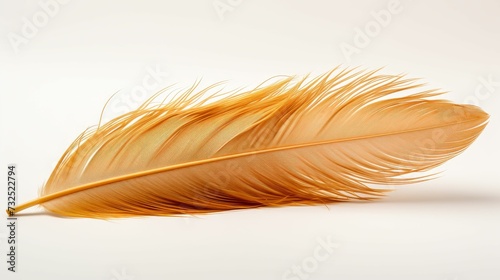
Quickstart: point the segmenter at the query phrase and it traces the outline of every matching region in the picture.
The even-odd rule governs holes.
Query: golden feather
[[[453,104],[444,100],[428,99],[442,93],[435,90],[428,90],[397,97],[387,98],[392,94],[413,90],[422,86],[399,75],[382,75],[372,72],[336,69],[311,81],[288,77],[247,92],[227,95],[213,94],[206,97],[211,87],[194,94],[196,85],[167,104],[152,107],[151,99],[136,110],[116,118],[105,124],[81,134],[65,152],[43,188],[39,198],[8,211],[10,215],[39,204],[49,211],[64,216],[103,218],[143,215],[164,215],[191,214],[269,206],[324,204],[339,201],[375,199],[388,190],[368,185],[404,184],[428,179],[427,175],[408,177],[409,173],[426,171],[457,155],[469,146],[486,126],[488,115],[476,106]]]

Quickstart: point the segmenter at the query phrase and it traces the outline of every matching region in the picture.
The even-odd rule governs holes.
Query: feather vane
[[[312,80],[287,77],[247,92],[225,95],[220,93],[209,94],[213,86],[195,93],[196,85],[176,97],[171,103],[152,106],[152,98],[138,109],[81,134],[64,153],[37,199],[17,207],[12,214],[39,204],[49,211],[64,216],[102,218],[124,217],[142,215],[169,215],[202,213],[267,206],[310,205],[353,200],[371,200],[381,196],[389,190],[383,186],[416,182],[429,179],[429,175],[413,175],[432,169],[462,152],[476,139],[487,124],[488,115],[476,106],[460,105],[434,98],[442,93],[437,90],[427,90],[396,97],[389,96],[419,89],[422,85],[400,75],[382,75],[375,71],[371,72],[337,68]]]

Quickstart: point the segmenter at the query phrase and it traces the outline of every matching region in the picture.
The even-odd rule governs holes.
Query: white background
[[[82,130],[97,123],[105,102],[117,91],[103,115],[108,119],[132,109],[162,87],[174,84],[176,89],[184,88],[201,78],[204,86],[227,79],[226,88],[251,87],[274,75],[320,74],[340,64],[370,69],[385,67],[381,72],[389,74],[407,73],[411,77],[423,78],[430,87],[449,91],[445,98],[461,103],[476,103],[491,115],[490,123],[475,143],[464,153],[436,170],[443,172],[438,179],[425,183],[399,187],[385,199],[371,203],[347,203],[313,207],[294,207],[240,211],[186,218],[143,218],[114,220],[66,219],[45,215],[19,217],[19,272],[15,274],[6,271],[6,226],[0,227],[0,279],[101,279],[105,280],[202,279],[430,279],[442,280],[500,279],[500,174],[498,166],[500,79],[500,2],[496,1],[361,1],[263,1],[212,0],[196,1],[70,1],[43,9],[44,3],[58,3],[47,0],[34,1],[0,1],[0,170],[12,162],[18,165],[21,202],[34,199],[64,150]],[[314,258],[320,240],[330,238],[337,244],[322,261]],[[392,11],[391,18],[380,24],[373,17],[382,10]],[[357,48],[357,53],[345,55],[340,47],[348,45]],[[369,41],[354,38],[369,27]],[[301,267],[302,275],[286,274],[295,266]],[[5,190],[1,192],[1,205],[6,205]],[[144,79],[151,81],[146,89],[141,85]],[[41,213],[36,207],[27,213]]]

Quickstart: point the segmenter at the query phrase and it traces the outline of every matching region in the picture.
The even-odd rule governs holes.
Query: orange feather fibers
[[[41,192],[40,198],[16,207],[10,216],[26,208],[39,204],[49,211],[64,216],[102,218],[123,217],[141,215],[163,215],[192,214],[267,206],[310,205],[353,200],[369,200],[379,197],[388,190],[367,185],[382,185],[405,184],[429,179],[431,175],[405,176],[410,173],[425,171],[441,164],[460,153],[474,141],[485,127],[489,116],[477,107],[469,105],[456,105],[444,100],[428,99],[442,93],[435,90],[422,91],[397,97],[386,98],[390,95],[418,88],[422,85],[398,75],[384,75],[366,71],[336,69],[326,74],[311,80],[288,77],[246,92],[229,94],[221,99],[222,94],[208,94],[211,87],[194,94],[195,86],[176,97],[170,103],[153,106],[151,99],[136,110],[116,118],[106,124],[82,133],[64,153]]]

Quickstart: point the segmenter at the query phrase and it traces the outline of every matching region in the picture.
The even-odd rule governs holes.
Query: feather
[[[192,214],[270,206],[326,204],[339,201],[370,200],[380,197],[389,190],[388,185],[412,183],[430,179],[432,175],[421,173],[439,165],[460,153],[474,141],[485,127],[489,116],[479,108],[471,105],[459,105],[433,98],[442,93],[437,90],[415,90],[423,85],[401,75],[382,75],[375,71],[337,68],[314,79],[285,77],[242,93],[211,93],[214,86],[195,93],[196,85],[175,97],[167,104],[153,105],[154,97],[137,109],[81,134],[64,153],[41,192],[39,198],[16,207],[9,215],[38,204],[49,211],[62,216],[103,218],[124,217],[142,215],[165,215]]]

